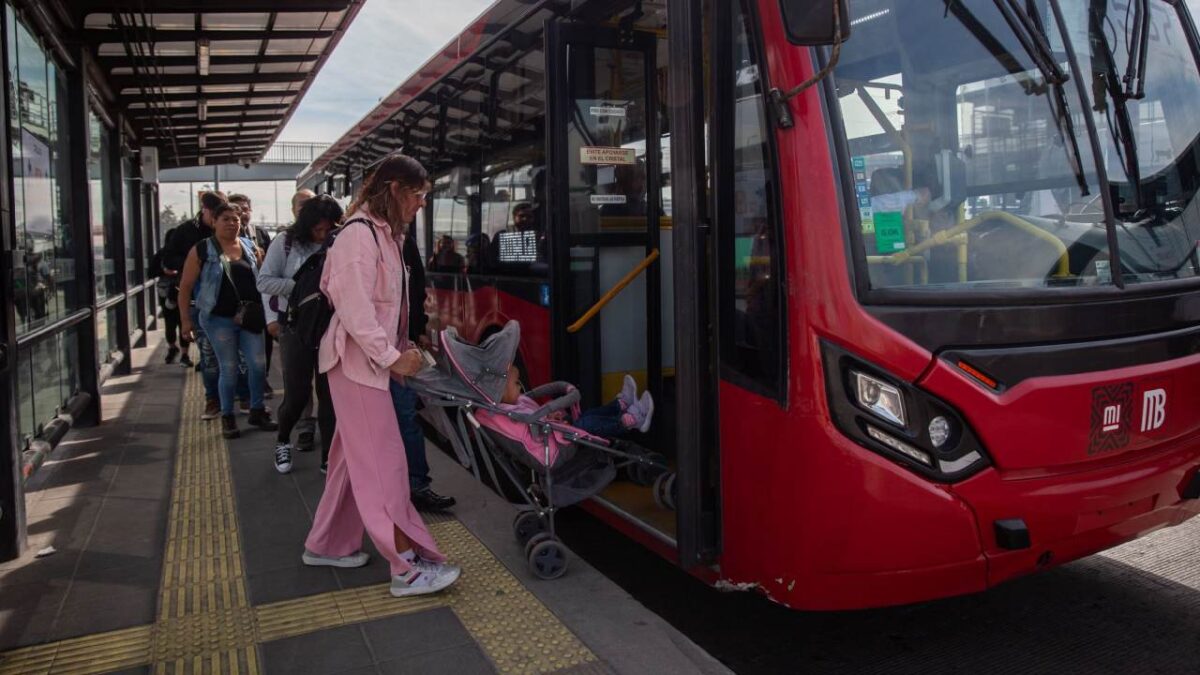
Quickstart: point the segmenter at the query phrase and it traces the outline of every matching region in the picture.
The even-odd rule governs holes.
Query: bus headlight
[[[851,377],[855,384],[858,404],[884,420],[901,427],[908,426],[905,414],[903,396],[898,388],[879,379],[857,371],[851,371]]]
[[[894,376],[838,346],[823,341],[821,345],[832,421],[842,433],[860,445],[930,479],[947,483],[960,481],[977,473],[990,464],[988,455],[964,417],[948,403],[921,388]]]

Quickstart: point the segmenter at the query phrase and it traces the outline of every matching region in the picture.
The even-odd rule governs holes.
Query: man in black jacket
[[[411,501],[418,510],[443,510],[455,505],[455,498],[440,495],[432,490],[424,436],[417,413],[418,396],[415,391],[398,383],[393,378],[390,382],[390,390],[406,452],[409,474]],[[416,240],[417,230],[415,221],[410,227],[404,242],[403,253],[404,261],[409,270],[409,337],[422,348],[428,350],[432,347],[430,339],[426,332],[427,318],[424,307],[426,296],[424,270]]]

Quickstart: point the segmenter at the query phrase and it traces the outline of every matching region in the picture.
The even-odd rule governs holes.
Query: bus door
[[[654,35],[619,31],[554,21],[547,27],[547,121],[549,229],[552,251],[552,320],[554,378],[578,383],[586,406],[609,402],[620,389],[624,373],[632,374],[642,388],[648,388],[657,400],[654,430],[661,430],[654,439],[670,437],[670,406],[662,400],[663,342],[662,254],[660,240],[660,155]],[[611,300],[597,308],[608,295]]]

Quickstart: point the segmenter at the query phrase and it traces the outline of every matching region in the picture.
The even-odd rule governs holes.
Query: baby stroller
[[[463,341],[452,326],[440,332],[440,350],[432,363],[408,380],[408,385],[420,393],[427,405],[427,417],[450,442],[460,462],[481,479],[480,462],[497,490],[502,489],[496,467],[519,492],[526,507],[519,512],[512,527],[517,538],[524,546],[529,569],[540,579],[554,579],[564,575],[567,565],[566,550],[556,537],[555,514],[560,509],[584,500],[604,490],[623,468],[638,485],[665,484],[670,476],[665,457],[629,442],[596,437],[570,425],[556,413],[578,412],[580,394],[573,385],[561,382],[549,383],[526,393],[530,398],[547,403],[528,415],[499,407],[520,338],[520,324],[511,320],[503,329],[476,346]],[[476,448],[481,462],[472,461]]]

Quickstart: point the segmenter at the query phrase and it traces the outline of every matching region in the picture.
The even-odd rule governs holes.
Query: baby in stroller
[[[669,494],[674,479],[665,457],[621,438],[634,430],[649,431],[655,406],[648,391],[638,396],[633,378],[626,376],[621,393],[607,405],[580,412],[580,391],[569,383],[552,381],[523,395],[515,362],[521,327],[514,321],[476,345],[463,340],[452,327],[439,332],[441,350],[427,361],[429,366],[407,381],[425,397],[429,419],[450,442],[462,463],[482,479],[482,467],[498,490],[501,475],[519,491],[513,498],[525,503],[514,521],[514,533],[526,549],[527,560],[534,574],[546,580],[561,576],[566,570],[566,550],[556,537],[555,512],[601,493],[623,469],[633,482]]]
[[[555,411],[548,416],[551,421],[568,424],[593,436],[617,439],[634,430],[646,433],[650,429],[654,411],[654,402],[649,390],[638,396],[636,382],[628,373],[624,377],[622,390],[613,401],[605,405],[589,409],[575,415],[573,419],[569,419],[565,411]],[[506,411],[529,415],[538,411],[541,405],[532,398],[522,394],[518,368],[510,364],[504,393],[499,408]]]

